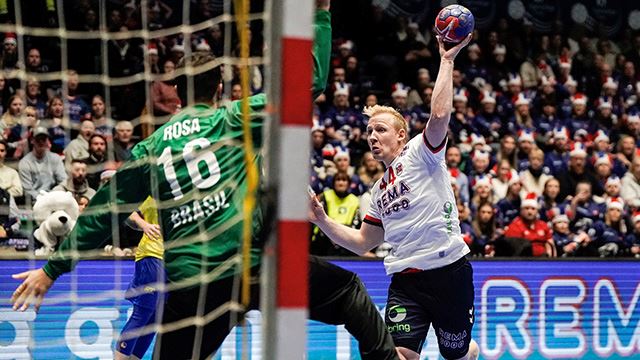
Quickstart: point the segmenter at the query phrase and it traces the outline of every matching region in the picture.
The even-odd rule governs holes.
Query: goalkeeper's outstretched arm
[[[13,279],[24,280],[14,292],[11,299],[14,310],[26,311],[32,304],[38,310],[45,295],[56,279],[61,275],[72,270],[83,252],[99,248],[111,238],[112,231],[111,227],[114,205],[118,207],[118,224],[123,223],[135,208],[146,199],[150,192],[149,173],[150,169],[143,142],[132,149],[132,158],[119,169],[111,180],[115,185],[115,195],[109,182],[100,188],[80,217],[70,235],[60,244],[59,248],[50,258],[43,268],[13,275]]]

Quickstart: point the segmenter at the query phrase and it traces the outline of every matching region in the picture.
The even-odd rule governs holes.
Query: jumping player
[[[13,276],[24,281],[13,294],[14,309],[26,310],[31,303],[38,309],[45,294],[59,276],[72,270],[74,261],[69,254],[72,250],[84,251],[99,247],[111,229],[110,203],[136,205],[150,195],[164,206],[159,209],[165,247],[164,257],[170,289],[163,311],[162,323],[170,328],[157,336],[155,359],[205,359],[213,353],[246,311],[257,308],[259,295],[258,275],[263,246],[262,238],[255,236],[251,252],[251,261],[254,277],[251,281],[252,302],[247,310],[229,306],[239,285],[237,258],[242,236],[243,201],[247,187],[247,170],[244,165],[244,158],[241,104],[238,100],[225,107],[217,108],[213,104],[220,81],[220,69],[216,68],[194,77],[195,101],[202,103],[183,110],[150,136],[132,149],[132,156],[111,179],[115,186],[105,185],[97,192],[85,213],[80,217],[73,231],[43,268]],[[355,274],[317,259],[310,258],[310,318],[332,324],[343,324],[359,342],[362,359],[398,359],[394,344],[373,304]],[[318,0],[315,25],[313,96],[320,95],[326,83],[331,43],[331,23],[328,0]],[[251,123],[256,147],[260,147],[262,138],[263,111],[267,103],[266,96],[261,94],[250,97]],[[254,216],[254,235],[262,231],[261,211],[258,207]],[[180,325],[186,320],[198,316],[206,321],[202,324]],[[205,58],[194,62],[195,67],[211,60]],[[118,219],[123,222],[129,214],[121,212]],[[260,164],[261,156],[256,154],[255,163]],[[218,309],[227,310],[216,317]]]
[[[311,198],[311,220],[334,242],[361,255],[385,241],[393,246],[384,261],[387,274],[392,276],[388,296],[385,319],[396,345],[404,357],[411,360],[418,359],[430,325],[434,325],[441,355],[446,359],[476,359],[479,353],[477,343],[470,338],[474,317],[474,302],[473,271],[465,256],[470,251],[461,236],[456,203],[444,157],[453,96],[452,75],[455,57],[471,38],[470,34],[464,41],[447,50],[441,38],[438,39],[441,62],[432,97],[432,112],[425,131],[409,140],[408,122],[393,108],[376,105],[365,109],[364,113],[370,117],[367,127],[369,145],[375,158],[384,163],[387,169],[383,177],[372,188],[371,206],[359,231],[339,224],[328,217],[315,197]]]

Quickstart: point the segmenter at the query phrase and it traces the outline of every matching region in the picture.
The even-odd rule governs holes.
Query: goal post
[[[263,295],[263,316],[267,328],[263,331],[265,359],[301,359],[306,357],[308,300],[308,238],[309,234],[307,188],[308,181],[310,125],[312,110],[311,96],[313,29],[312,25],[315,8],[313,0],[298,1],[294,0],[271,1],[271,19],[270,88],[269,97],[274,110],[268,131],[269,139],[267,150],[270,154],[266,158],[267,175],[266,179],[267,187],[276,193],[277,225],[265,252],[264,278],[270,280],[262,281]]]

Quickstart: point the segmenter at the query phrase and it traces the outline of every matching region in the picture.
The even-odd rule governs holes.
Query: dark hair
[[[93,139],[93,138],[98,137],[102,139],[106,144],[107,140],[106,139],[102,134],[95,133],[90,137],[89,142],[90,144]]]
[[[210,102],[215,96],[221,81],[221,73],[220,66],[215,66],[214,68],[203,72],[193,76],[194,98],[195,102]],[[191,61],[192,66],[196,68],[201,66],[205,66],[209,63],[215,61],[215,57],[210,54],[193,54]],[[192,76],[190,75],[180,75],[177,80],[179,92],[182,99],[186,99],[187,76]],[[184,64],[180,64],[180,67],[184,67]]]
[[[6,140],[0,139],[0,144],[4,145],[5,149],[8,149],[9,148],[8,143]]]
[[[349,184],[350,186],[351,182],[351,177],[345,172],[339,172],[334,175],[332,183],[333,187],[335,187],[335,183],[339,180],[346,180]]]

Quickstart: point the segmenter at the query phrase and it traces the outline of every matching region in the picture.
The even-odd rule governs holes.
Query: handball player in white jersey
[[[448,49],[438,36],[441,63],[432,97],[431,116],[423,133],[409,140],[408,123],[394,108],[376,105],[365,109],[364,113],[370,117],[367,128],[369,145],[375,158],[386,165],[385,175],[373,186],[371,205],[360,229],[353,229],[329,219],[318,200],[312,197],[310,219],[336,243],[358,254],[362,254],[385,242],[392,244],[392,249],[384,261],[387,274],[392,276],[386,308],[385,321],[399,351],[406,359],[418,359],[430,325],[435,329],[441,355],[446,359],[476,359],[479,351],[476,342],[470,338],[474,319],[474,304],[473,270],[465,257],[470,251],[461,236],[456,203],[445,161],[446,142],[453,97],[452,72],[456,55],[471,40],[471,34],[464,41]]]

